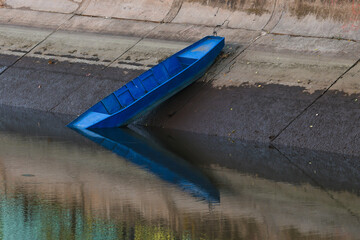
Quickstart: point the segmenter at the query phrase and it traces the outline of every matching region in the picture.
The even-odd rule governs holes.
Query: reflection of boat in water
[[[153,173],[162,179],[168,182],[176,185],[180,187],[185,191],[198,198],[214,203],[219,202],[220,200],[219,192],[204,174],[197,170],[191,165],[184,160],[165,149],[159,145],[138,134],[127,128],[106,128],[104,129],[95,129],[91,130],[85,129],[73,129],[81,134],[111,151],[139,166]]]

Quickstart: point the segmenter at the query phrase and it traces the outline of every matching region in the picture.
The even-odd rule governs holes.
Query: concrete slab
[[[45,11],[61,13],[71,13],[75,11],[79,6],[79,3],[74,1],[68,0],[56,0],[52,1],[42,0],[4,0],[4,4],[9,8],[19,8],[35,10],[41,11]]]
[[[132,69],[146,70],[156,65],[160,62],[164,60],[177,52],[190,45],[190,43],[177,41],[178,42],[162,40],[154,39],[143,39],[137,44],[122,56],[118,61],[114,62],[115,63],[110,66],[115,67],[125,67],[132,64]]]
[[[0,8],[0,24],[7,24],[23,26],[31,27],[51,29],[55,29],[68,20],[72,16],[69,14],[54,13],[35,11],[19,9]]]
[[[360,44],[354,42],[324,39],[281,36],[270,34],[262,37],[253,44],[233,62],[230,69],[226,69],[211,83],[215,87],[225,87],[247,85],[257,86],[260,84],[277,84],[302,87],[309,93],[313,93],[318,90],[325,90],[339,76],[356,61],[360,53]]]
[[[191,1],[191,2],[184,1],[181,8],[179,12],[172,22],[175,23],[200,24],[199,25],[213,26],[222,25],[230,16],[232,12],[228,9],[224,9],[219,7],[211,6],[204,5],[200,3],[195,1],[195,2]]]
[[[360,80],[359,82],[360,74],[360,64],[358,63],[355,67],[348,72],[340,79],[330,88],[330,91],[336,91],[340,92],[345,93],[345,95],[351,98],[356,99],[356,96],[360,94]]]
[[[336,152],[344,154],[360,156],[359,142],[360,140],[360,92],[359,83],[360,64],[352,69],[332,87],[319,99],[287,128],[274,142],[278,144],[286,144],[293,146],[322,150],[323,151]]]
[[[29,51],[37,44],[46,38],[51,32],[50,30],[40,29],[28,28],[15,26],[5,25],[0,25],[0,53],[3,54],[17,56],[21,56]]]
[[[57,59],[51,59],[49,65],[49,60],[42,58],[24,57],[5,73],[0,76],[1,97],[0,104],[4,104],[14,106],[75,115],[81,113],[94,104],[99,100],[120,87],[125,83],[142,73],[144,71],[115,68],[108,68],[104,70],[102,65],[93,65],[81,63],[62,62]]]
[[[52,109],[53,112],[69,114],[75,115],[79,115],[115,90],[121,87],[133,78],[139,75],[143,71],[132,71],[129,73],[120,75],[118,70],[116,71],[118,80],[112,80],[101,78],[95,77],[83,82],[80,88],[77,89],[65,98],[62,102]]]
[[[243,139],[264,142],[270,141],[270,137],[276,134],[298,113],[293,110],[306,108],[306,102],[311,102],[312,96],[307,94],[303,94],[303,89],[299,87],[289,87],[278,85],[268,85],[263,88],[242,86],[240,87],[228,87],[220,89],[215,88],[201,82],[198,82],[169,100],[158,108],[154,114],[149,116],[142,124],[147,124],[151,126],[156,126],[212,135],[223,136],[231,136],[230,141],[236,141],[236,139]]]
[[[214,27],[199,26],[187,24],[162,23],[142,22],[132,20],[114,19],[101,18],[97,17],[79,16],[75,16],[59,28],[62,30],[80,32],[92,32],[96,33],[120,35],[126,36],[143,37],[176,41],[194,42],[205,36],[214,34]],[[217,35],[226,37],[226,43],[239,44],[247,43],[260,35],[260,31],[254,31],[239,29],[217,28],[215,30]]]
[[[79,32],[91,32],[101,34],[109,34],[118,35],[139,37],[143,37],[149,33],[152,30],[159,25],[159,23],[147,22],[143,22],[131,20],[115,19],[98,17],[80,16],[74,16],[68,21],[59,28],[62,30],[72,31]]]
[[[80,86],[87,78],[79,76],[63,73],[54,73],[50,74],[41,70],[37,70],[12,67],[0,76],[0,104],[43,110],[47,111],[50,110],[61,102],[63,98]]]
[[[242,28],[256,30],[261,30],[268,22],[272,14],[276,1],[268,1],[264,2],[252,1],[241,1],[241,3],[233,2],[215,1],[185,0],[179,12],[172,22],[177,23],[199,24],[209,26],[215,26],[219,25],[223,26],[227,26],[231,28]]]
[[[121,69],[138,70],[144,71],[189,45],[189,43],[177,41],[178,42],[162,40],[142,39],[135,37],[129,37],[109,35],[101,35],[92,33],[78,32],[72,32],[59,30],[48,38],[44,42],[29,53],[27,57],[46,59],[55,63],[62,63],[66,62],[99,65],[106,67],[111,64],[112,67],[117,67]],[[121,56],[117,61],[113,62],[116,59]],[[93,74],[95,72],[91,71],[89,73]]]
[[[260,1],[251,0],[241,1],[227,1],[177,0],[157,1],[139,0],[135,1],[121,0],[107,0],[103,1],[95,0],[74,1],[66,0],[56,0],[57,4],[51,3],[44,0],[38,1],[8,0],[3,4],[8,9],[1,9],[3,22],[11,20],[15,23],[41,27],[53,24],[52,18],[58,18],[57,13],[73,13],[78,6],[77,14],[89,16],[151,22],[169,22],[213,27],[220,26],[225,28],[236,29],[264,30],[279,34],[359,40],[360,36],[359,26],[360,22],[359,7],[357,1],[349,1],[344,3],[337,1],[304,1],[300,3],[296,0],[286,1],[282,0]],[[28,11],[21,9],[10,9],[11,7],[18,8],[28,8],[36,11]],[[39,11],[53,11],[54,16],[45,15],[51,13]],[[92,23],[88,22],[87,28],[92,29]],[[25,14],[23,16],[19,15],[19,11]],[[110,32],[112,27],[106,27]],[[25,17],[30,21],[24,21]]]
[[[118,57],[125,52],[140,40],[139,38],[129,37],[123,37],[108,35],[100,35],[89,33],[74,33],[66,31],[58,31],[47,39],[40,45],[31,51],[28,55],[29,57],[33,57],[49,59],[56,59],[60,61],[66,61],[74,63],[78,62],[105,66],[109,64]]]
[[[40,30],[34,31],[34,29],[29,28],[6,25],[0,25],[0,75],[8,67],[15,63],[18,59],[29,51],[37,44],[44,39],[49,35],[51,31],[47,30]]]
[[[165,39],[169,40],[178,41],[193,42],[200,39],[204,36],[213,34],[213,28],[204,26],[196,26],[188,24],[179,24],[167,23],[163,23],[157,27],[152,31],[151,31],[147,37],[149,38],[160,39]]]
[[[85,15],[98,16],[118,18],[125,19],[132,19],[158,22],[162,21],[170,10],[172,5],[173,0],[159,1],[138,0],[137,2],[126,0],[85,0],[81,7],[79,8],[78,13]]]

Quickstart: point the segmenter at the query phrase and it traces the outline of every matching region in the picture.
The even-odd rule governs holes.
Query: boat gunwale
[[[137,99],[125,107],[124,107],[116,112],[112,113],[113,114],[108,114],[109,116],[100,121],[102,121],[120,112],[124,111],[131,106],[141,100],[144,96],[148,95],[164,85],[172,79],[176,77],[182,73],[187,70],[198,62],[204,57],[211,52],[212,49],[213,49],[224,40],[224,37],[216,36],[207,36],[196,42],[194,43],[185,48],[166,59],[162,61],[155,66],[149,69],[143,73],[129,81],[130,82],[131,82],[135,79],[148,72],[153,70],[153,68],[161,64],[167,60],[168,59],[172,57],[176,57],[184,52],[188,51],[191,48],[195,46],[193,45],[197,45],[209,39],[210,38],[216,38],[220,40],[217,44],[202,57],[198,59],[171,77],[151,90],[147,92]],[[114,91],[104,98],[104,99],[125,86],[127,87],[126,84]],[[135,99],[135,98],[131,93],[129,90],[130,95]],[[100,102],[102,103],[103,98]],[[168,70],[165,67],[166,71]]]
[[[124,114],[135,105],[142,101],[143,99],[157,91],[165,85],[170,83],[174,79],[178,77],[183,74],[195,65],[208,56],[216,49],[221,45],[220,51],[224,47],[225,43],[225,38],[220,36],[211,36],[205,36],[205,37],[181,50],[144,72],[116,90],[112,92],[91,107],[77,118],[67,125],[71,128],[86,129],[99,128],[94,126],[98,125],[105,121],[107,121],[113,117],[123,113]],[[167,73],[169,74],[168,70],[165,65],[164,62],[171,58],[178,58],[182,54],[196,48],[204,42],[209,41],[207,40],[212,39],[217,41],[214,45],[205,52],[201,57],[197,58],[192,58],[196,60],[191,63],[184,68],[179,71],[174,75],[163,82],[149,91],[145,92],[143,95],[136,99],[135,98],[130,91],[129,87],[125,85],[132,82],[139,77],[145,74],[150,72],[154,72],[153,69],[161,64],[162,64]],[[134,100],[133,102],[119,110],[111,114],[107,110],[103,102],[103,100],[112,95],[114,95],[117,101],[120,103],[118,98],[115,93],[123,88],[127,88],[123,91],[128,91],[130,95]],[[92,109],[99,104],[103,104],[102,105],[105,109],[107,113],[103,113],[101,114],[105,115],[102,119],[85,126],[80,127],[76,124],[83,121],[81,120],[84,119],[84,115],[92,113],[101,113],[101,112]],[[118,124],[117,127],[128,125],[133,119],[143,114],[144,110],[138,109],[131,114],[127,119],[123,119],[122,123]],[[183,87],[178,90],[177,86],[172,88],[168,90],[171,92],[175,91],[175,93],[181,90],[195,81],[201,77],[196,77],[195,80],[188,79],[190,82]],[[205,69],[207,69],[210,65],[205,64]],[[212,63],[215,61],[216,57],[210,62]],[[183,57],[190,59],[192,57]],[[201,70],[196,71],[201,73]],[[149,103],[144,105],[149,106]],[[151,101],[150,104],[154,104]],[[169,98],[168,96],[165,100]],[[155,101],[156,103],[159,99]]]

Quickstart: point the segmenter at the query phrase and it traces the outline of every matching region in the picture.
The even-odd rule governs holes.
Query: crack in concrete
[[[263,31],[266,27],[271,21],[274,15],[278,1],[279,0],[275,0],[273,8],[271,15],[269,19],[262,29]]]
[[[110,19],[121,20],[125,20],[139,22],[143,22],[158,23],[162,23],[162,21],[148,20],[137,19],[129,18],[113,17],[115,16],[110,17],[104,16],[93,15],[80,13],[74,13],[75,16],[81,16],[93,18],[97,18]]]
[[[270,137],[270,141],[272,142],[276,140],[293,122],[299,118],[311,107],[321,98],[329,91],[331,87],[332,87],[346,74],[358,64],[359,64],[360,60],[359,58],[353,65],[352,65],[344,72],[332,83],[331,83],[329,87],[325,89],[325,91],[317,97],[304,109],[293,119],[280,131],[277,135]]]
[[[225,25],[226,21],[228,26],[229,20],[228,20],[232,15],[234,13],[231,13],[231,14],[227,16],[227,17],[223,22],[221,25],[216,25],[213,30],[213,35],[216,36],[217,36],[217,30],[216,30],[217,28],[221,29]],[[219,11],[220,8],[218,8],[217,12]],[[223,28],[226,29],[228,27]],[[217,14],[216,12],[215,17],[216,15]]]
[[[182,7],[183,3],[183,0],[174,0],[170,9],[164,18],[162,22],[167,22],[169,23],[173,21],[176,17],[180,11]]]
[[[69,93],[69,94],[62,98],[59,102],[49,109],[48,108],[47,112],[52,112],[52,110],[53,110],[63,102],[75,92],[79,90],[83,85],[84,84],[79,84],[79,86],[75,89]]]
[[[285,33],[280,33],[272,32],[270,33],[274,35],[283,36],[296,37],[309,38],[324,39],[333,40],[335,39],[341,41],[339,40],[354,42],[358,42],[358,40],[351,39],[339,37],[331,37],[317,36],[305,35],[301,35]]]

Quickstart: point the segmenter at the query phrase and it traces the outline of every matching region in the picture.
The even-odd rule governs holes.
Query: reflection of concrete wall
[[[150,223],[163,221],[176,232],[181,232],[192,228],[204,230],[204,234],[217,234],[228,239],[236,239],[236,235],[245,237],[252,233],[253,226],[257,229],[254,234],[261,239],[269,233],[269,239],[278,239],[289,234],[286,230],[292,228],[303,236],[316,231],[318,235],[337,234],[355,239],[359,234],[358,223],[355,217],[349,214],[348,210],[329,197],[328,193],[308,184],[294,185],[246,175],[233,170],[211,166],[205,167],[219,187],[221,201],[219,205],[212,206],[210,213],[208,203],[200,201],[161,181],[156,177],[130,164],[116,156],[94,145],[78,145],[70,140],[59,138],[50,141],[41,137],[23,137],[12,134],[2,134],[0,140],[1,179],[4,179],[2,189],[9,197],[21,194],[38,197],[46,201],[56,202],[67,208],[71,208],[74,204],[88,216],[92,215],[106,219],[125,220],[135,224],[140,218]],[[337,193],[340,198],[342,194],[358,202],[358,197],[350,193]],[[201,222],[211,224],[212,228],[202,229]],[[229,228],[235,235],[231,236],[221,235],[228,233]],[[221,229],[222,225],[227,227],[226,231]]]

